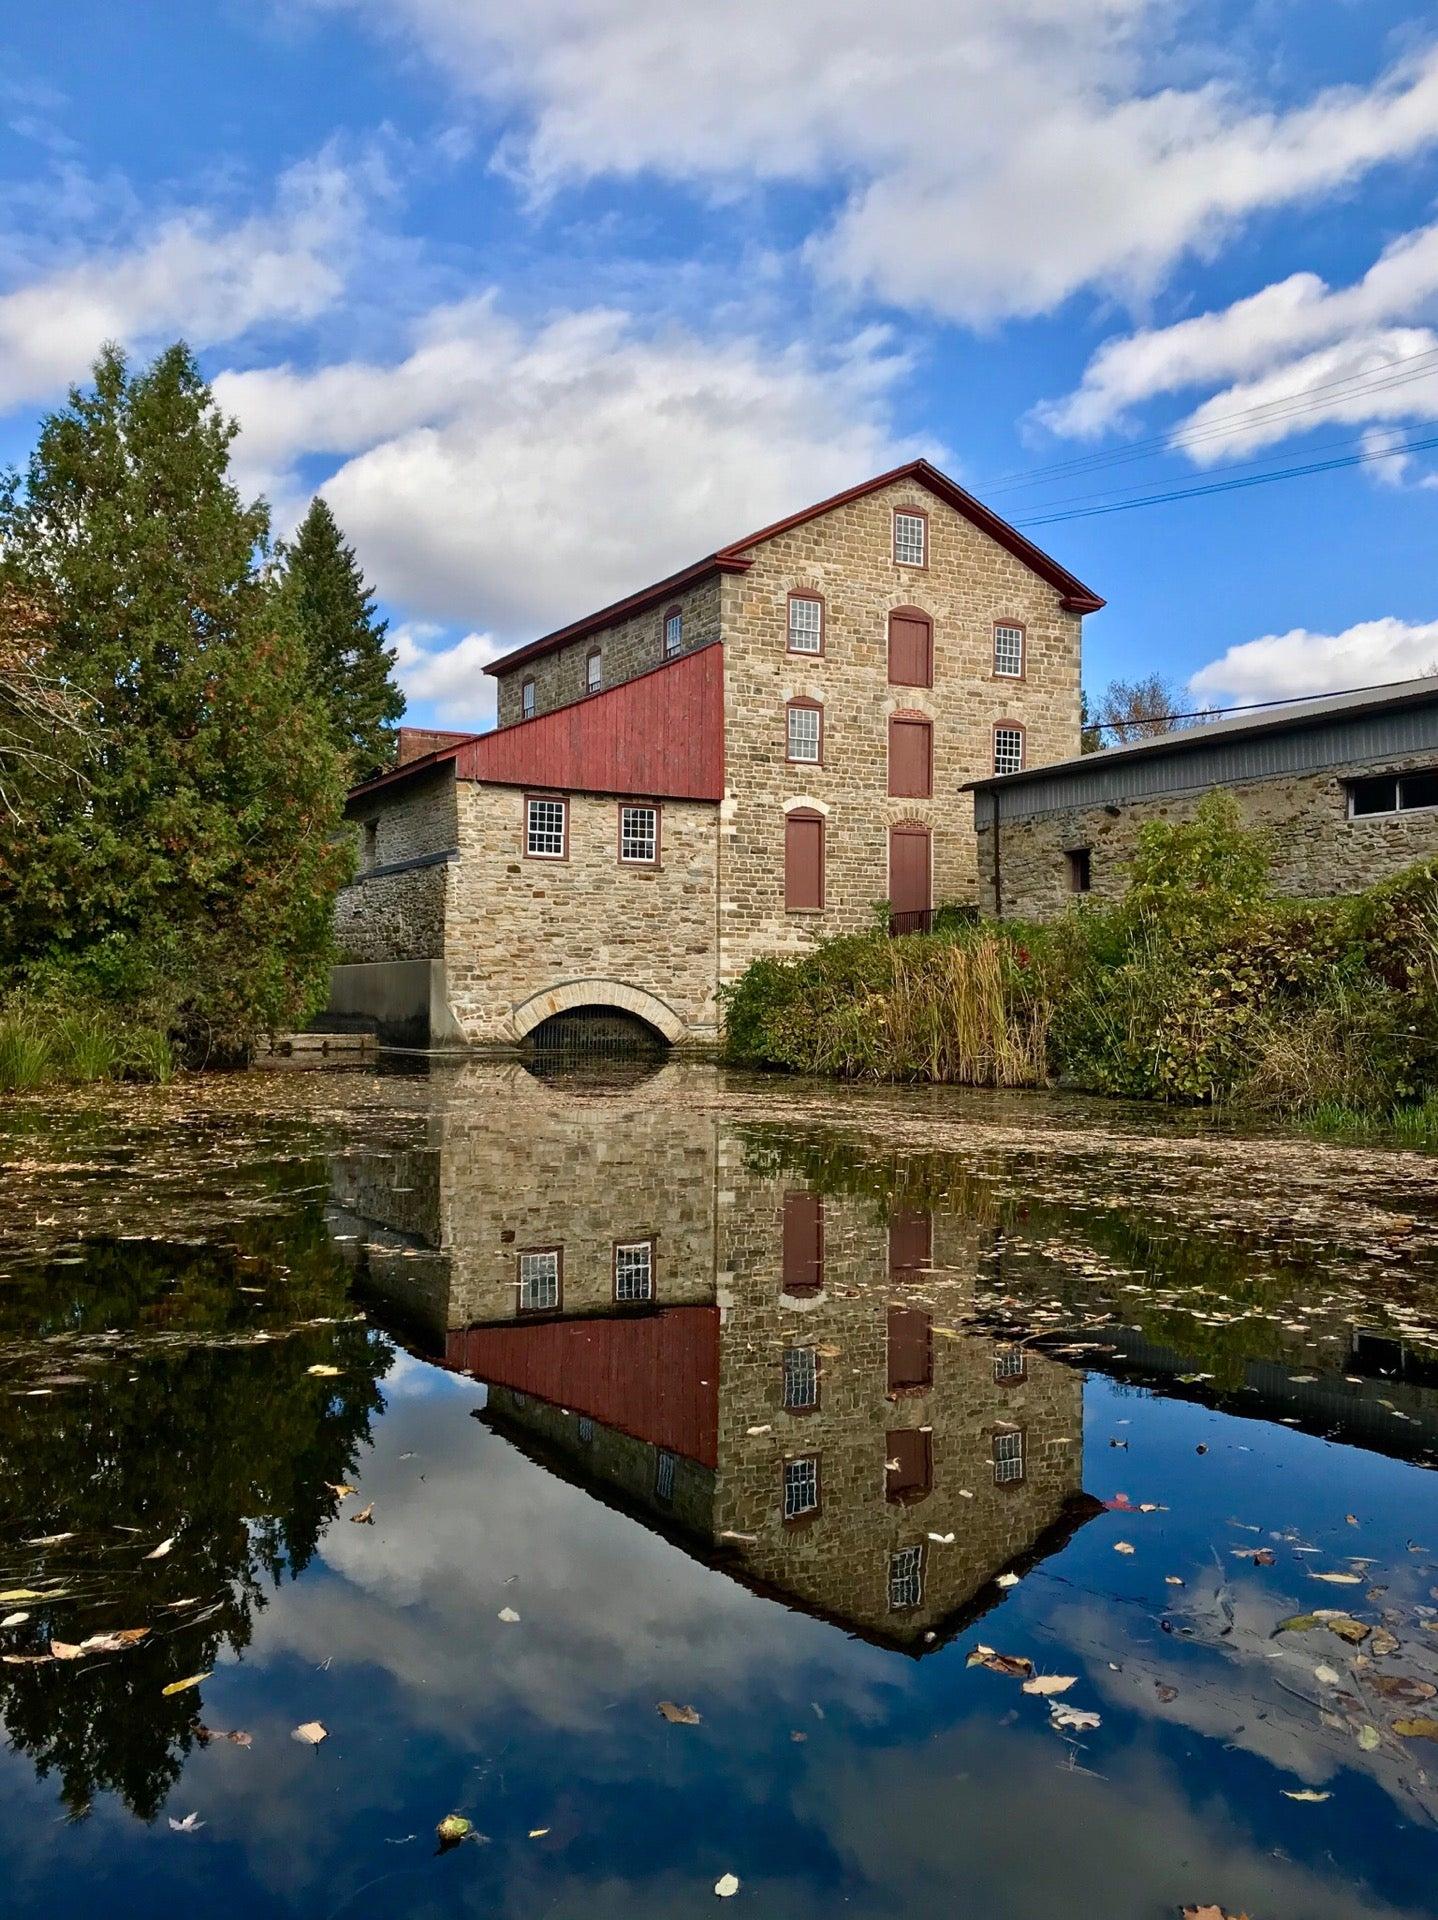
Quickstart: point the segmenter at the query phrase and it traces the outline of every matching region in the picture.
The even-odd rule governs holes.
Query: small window
[[[1395,776],[1355,780],[1349,784],[1350,812],[1354,818],[1394,812],[1398,809],[1398,783]]]
[[[784,879],[786,912],[822,911],[824,904],[825,823],[821,814],[797,809],[785,816],[785,860]]]
[[[1405,811],[1438,807],[1438,772],[1427,771],[1402,775],[1400,782],[1400,808]]]
[[[620,861],[625,864],[653,865],[657,863],[659,839],[659,813],[656,807],[644,805],[625,805],[620,807]]]
[[[897,564],[923,568],[927,563],[927,517],[920,512],[896,510],[893,517],[893,539],[894,559]]]
[[[522,718],[527,720],[534,717],[536,709],[536,685],[532,679],[527,679],[523,682],[521,692]]]
[[[993,1443],[994,1481],[996,1485],[1021,1483],[1025,1476],[1025,1435],[1023,1429],[1010,1429],[996,1432]]]
[[[923,1588],[923,1547],[919,1544],[898,1549],[890,1554],[888,1564],[888,1585],[889,1607],[891,1611],[913,1610],[922,1604]]]
[[[783,1407],[790,1411],[813,1411],[819,1406],[819,1375],[817,1350],[811,1346],[785,1349],[783,1356]]]
[[[994,773],[998,775],[1011,774],[1022,770],[1024,762],[1024,737],[1022,729],[1016,726],[996,726],[994,730]]]
[[[787,709],[787,760],[792,763],[820,764],[822,756],[822,708],[812,704],[791,704]]]
[[[663,629],[663,641],[664,657],[669,660],[681,651],[683,643],[683,616],[680,608],[673,608],[665,615]]]
[[[659,1449],[656,1456],[655,1481],[655,1497],[661,1504],[670,1505],[674,1496],[677,1459],[674,1453],[666,1449]]]
[[[567,802],[561,799],[531,798],[526,800],[526,854],[532,858],[564,859],[567,854]]]
[[[520,1313],[533,1313],[556,1310],[561,1302],[561,1254],[558,1248],[523,1252],[519,1256],[519,1293],[518,1304]]]
[[[995,1383],[1011,1383],[1024,1381],[1026,1374],[1026,1354],[1024,1348],[1010,1345],[1001,1347],[996,1350],[993,1363],[993,1375]]]
[[[994,629],[994,675],[1001,677],[1023,678],[1024,673],[1024,628],[1016,624],[998,623]]]
[[[654,1295],[653,1255],[654,1251],[652,1239],[639,1242],[617,1244],[614,1250],[614,1297],[617,1303],[628,1304],[653,1301]]]
[[[363,863],[366,870],[373,868],[377,864],[378,850],[378,820],[369,820],[364,823],[364,838]]]
[[[816,655],[823,653],[823,603],[816,597],[791,593],[788,603],[788,652]]]
[[[886,1433],[886,1498],[890,1503],[913,1504],[925,1498],[932,1491],[932,1458],[931,1435],[922,1429],[901,1429]]]
[[[597,649],[590,652],[587,658],[586,671],[586,683],[588,692],[593,693],[602,689],[603,680],[602,667],[602,653]]]
[[[808,1456],[794,1460],[785,1461],[783,1471],[783,1516],[786,1521],[801,1519],[818,1511],[820,1503],[819,1462],[818,1456]]]
[[[1069,891],[1076,894],[1085,894],[1091,890],[1091,850],[1087,848],[1067,850],[1065,857]]]

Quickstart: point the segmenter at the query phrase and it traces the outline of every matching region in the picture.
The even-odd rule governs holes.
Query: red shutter
[[[889,893],[891,911],[894,915],[926,912],[931,906],[930,837],[927,827],[897,826],[890,828]]]
[[[889,1270],[891,1275],[906,1275],[926,1268],[932,1263],[932,1213],[901,1212],[892,1215],[889,1226]]]
[[[927,719],[895,716],[889,721],[889,795],[895,797],[929,798],[932,793],[932,725]]]
[[[931,1314],[919,1309],[890,1306],[887,1318],[887,1349],[888,1389],[889,1393],[930,1386],[932,1377]]]
[[[886,1436],[886,1498],[892,1502],[911,1502],[923,1499],[932,1489],[932,1454],[930,1434],[916,1429],[889,1431]]]
[[[822,909],[824,902],[824,822],[821,815],[800,810],[785,816],[785,906],[788,911]]]
[[[932,661],[932,625],[927,616],[915,610],[898,610],[890,614],[889,629],[889,682],[893,684],[929,687],[933,684]]]
[[[823,1226],[822,1203],[820,1195],[796,1190],[783,1196],[782,1281],[784,1291],[792,1294],[815,1293],[823,1287]]]

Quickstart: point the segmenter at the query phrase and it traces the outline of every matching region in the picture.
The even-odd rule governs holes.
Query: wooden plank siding
[[[470,739],[457,749],[457,778],[536,789],[717,801],[724,793],[723,652],[717,641],[616,686],[534,718]]]

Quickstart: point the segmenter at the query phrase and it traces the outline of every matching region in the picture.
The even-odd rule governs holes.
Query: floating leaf
[[[1126,1555],[1132,1555],[1135,1551],[1133,1545],[1127,1542],[1121,1541],[1114,1544],[1114,1552]]]
[[[198,1686],[205,1679],[209,1677],[212,1669],[171,1683],[162,1688],[162,1696],[171,1696]]]
[[[997,1576],[995,1584],[1004,1589],[1008,1589],[1020,1583],[1020,1576],[1010,1572],[1006,1572]]]
[[[1406,1738],[1420,1738],[1438,1741],[1438,1719],[1431,1716],[1414,1717],[1397,1719],[1392,1723],[1394,1732]]]
[[[701,1724],[701,1714],[691,1706],[684,1706],[666,1700],[658,1703],[657,1711],[670,1724],[691,1726]]]
[[[328,1729],[320,1721],[311,1721],[299,1725],[292,1730],[291,1738],[300,1743],[316,1747],[328,1737]]]
[[[146,1560],[156,1560],[168,1556],[176,1542],[176,1536],[171,1536],[162,1541],[157,1547],[143,1557]]]
[[[25,1588],[17,1588],[0,1593],[0,1604],[11,1604],[51,1600],[67,1597],[66,1590],[53,1590],[46,1592]]]
[[[373,1503],[370,1503],[357,1513],[349,1516],[351,1524],[364,1524],[373,1525]]]
[[[1032,1661],[1026,1657],[1000,1654],[990,1647],[980,1644],[967,1655],[966,1666],[982,1666],[1008,1677],[1027,1679],[1034,1671]]]
[[[1248,1920],[1248,1916],[1244,1914],[1231,1915],[1217,1905],[1185,1906],[1181,1911],[1181,1920]]]
[[[1314,1668],[1314,1675],[1323,1685],[1336,1686],[1340,1684],[1340,1675],[1333,1669],[1325,1665],[1321,1665]]]
[[[1400,1644],[1396,1636],[1384,1627],[1377,1627],[1373,1632],[1368,1647],[1368,1652],[1375,1657],[1387,1656],[1397,1652]]]
[[[1164,1704],[1169,1704],[1178,1697],[1178,1689],[1168,1684],[1156,1680],[1154,1684],[1156,1694],[1160,1702]]]
[[[1076,1683],[1077,1676],[1036,1675],[1023,1682],[1022,1691],[1029,1694],[1046,1696],[1065,1692]]]
[[[730,1898],[738,1891],[740,1884],[738,1877],[731,1873],[725,1873],[715,1884],[713,1893],[722,1898]]]
[[[317,1377],[335,1377],[339,1375],[341,1370],[335,1366],[327,1364],[315,1364],[306,1369],[309,1375]]]
[[[1380,1736],[1376,1728],[1369,1724],[1364,1724],[1359,1729],[1357,1735],[1357,1741],[1361,1749],[1365,1751],[1374,1751],[1380,1746]]]
[[[497,1618],[502,1622],[509,1624],[518,1623],[522,1617],[513,1609],[507,1606],[498,1613]]]
[[[353,1495],[357,1490],[353,1487],[344,1483],[325,1483],[326,1487],[341,1501]]]
[[[1314,1572],[1310,1570],[1309,1577],[1315,1580],[1335,1584],[1361,1584],[1363,1576],[1350,1572],[1329,1571],[1323,1572]]]
[[[1057,1729],[1080,1731],[1099,1727],[1101,1723],[1099,1713],[1076,1708],[1064,1702],[1055,1701],[1050,1706],[1050,1724]]]
[[[1283,1790],[1283,1796],[1296,1802],[1309,1803],[1319,1803],[1327,1801],[1332,1795],[1327,1791],[1317,1791],[1310,1789],[1301,1790]]]
[[[529,1830],[528,1837],[532,1839],[543,1837],[549,1834],[551,1830],[547,1827],[543,1828]]]
[[[451,1814],[444,1817],[438,1824],[436,1830],[440,1851],[444,1851],[457,1845],[473,1833],[473,1823],[463,1815]]]
[[[1368,1684],[1383,1697],[1407,1704],[1418,1704],[1438,1696],[1438,1687],[1431,1683],[1410,1676],[1375,1673],[1368,1676]]]
[[[1322,1622],[1331,1631],[1350,1644],[1356,1645],[1367,1639],[1371,1631],[1369,1626],[1346,1615],[1338,1614],[1326,1619]]]
[[[173,1816],[169,1817],[169,1828],[175,1832],[194,1833],[204,1827],[206,1823],[198,1818],[197,1811],[193,1811],[182,1819],[176,1820]]]
[[[7,1629],[16,1627],[27,1622],[31,1618],[28,1612],[21,1611],[12,1613],[0,1621],[0,1629]]]

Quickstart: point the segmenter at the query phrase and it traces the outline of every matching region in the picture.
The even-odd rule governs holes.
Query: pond
[[[666,1920],[700,1914],[1160,1918],[1193,1906],[1270,1920],[1438,1914],[1438,1160],[1245,1134],[1202,1119],[1054,1099],[829,1088],[657,1062],[570,1074],[479,1062],[425,1072],[271,1072],[0,1108],[0,1840],[5,1920],[155,1915]],[[436,1839],[446,1815],[470,1824],[456,1844]]]

